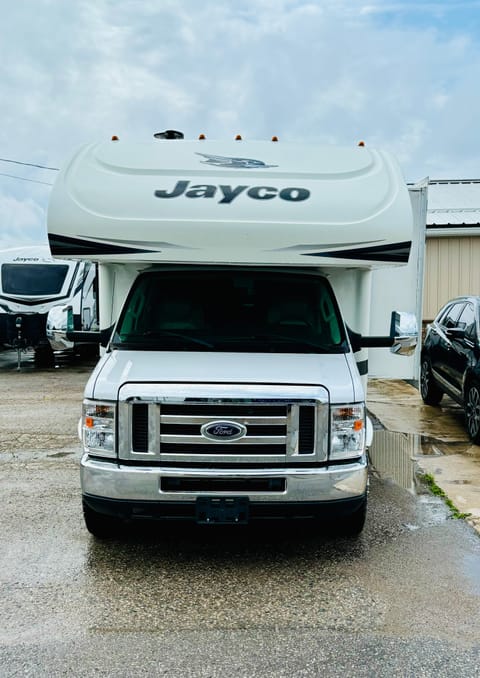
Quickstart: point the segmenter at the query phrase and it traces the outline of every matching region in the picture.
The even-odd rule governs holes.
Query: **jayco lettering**
[[[300,202],[310,198],[310,191],[304,188],[296,187],[288,187],[281,189],[270,186],[257,186],[239,185],[234,187],[229,185],[218,185],[203,184],[191,185],[189,180],[179,180],[171,190],[160,189],[155,191],[154,195],[158,198],[166,199],[175,198],[183,195],[188,198],[213,198],[218,197],[218,204],[230,204],[242,194],[256,200],[270,200],[277,197],[283,200],[291,202]]]

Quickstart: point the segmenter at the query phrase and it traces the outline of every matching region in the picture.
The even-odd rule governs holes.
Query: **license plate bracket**
[[[247,524],[249,516],[249,497],[198,497],[196,500],[196,520],[198,524],[211,524],[215,525],[228,524]]]

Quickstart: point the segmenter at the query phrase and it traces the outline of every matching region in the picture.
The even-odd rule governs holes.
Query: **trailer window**
[[[24,296],[40,296],[56,294],[61,292],[68,270],[68,265],[56,264],[2,264],[2,288],[4,294],[12,294]]]
[[[332,290],[325,279],[318,276],[262,271],[195,270],[144,274],[140,276],[131,292],[120,318],[114,338],[114,345],[120,348],[141,347],[154,350],[193,350],[315,353],[320,352],[342,352],[346,351],[345,331]]]

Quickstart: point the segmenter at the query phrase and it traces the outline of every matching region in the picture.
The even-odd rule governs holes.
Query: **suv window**
[[[457,326],[457,320],[461,311],[466,303],[464,302],[460,302],[452,305],[446,309],[446,311],[440,319],[440,323],[444,328],[449,329]]]
[[[463,310],[458,320],[458,327],[465,330],[465,336],[471,340],[475,340],[477,334],[476,331],[475,313],[474,304],[468,303]]]

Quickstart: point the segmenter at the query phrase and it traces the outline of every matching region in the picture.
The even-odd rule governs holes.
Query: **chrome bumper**
[[[292,502],[331,502],[351,499],[365,495],[367,484],[367,465],[366,458],[354,463],[318,468],[209,469],[167,468],[142,466],[138,467],[112,463],[90,458],[86,453],[81,460],[81,475],[82,493],[89,496],[128,502],[142,501],[153,502],[194,502],[198,496],[230,496],[232,492],[213,492],[161,491],[161,478],[192,479],[202,479],[216,478],[242,480],[269,478],[284,479],[285,490],[280,491],[259,492],[255,491],[241,492],[242,496],[248,496],[252,501],[269,504]]]

